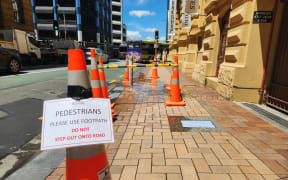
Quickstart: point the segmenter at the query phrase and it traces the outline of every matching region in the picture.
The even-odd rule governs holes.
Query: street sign
[[[42,131],[41,146],[41,150],[42,150],[71,147],[95,144],[112,143],[114,142],[113,129],[110,99],[94,98],[86,99],[79,101],[69,98],[61,99],[44,101],[43,112]]]
[[[273,15],[273,11],[255,11],[253,17],[253,23],[272,23]]]
[[[154,46],[155,50],[157,48],[159,48],[159,42],[156,38],[154,41]]]

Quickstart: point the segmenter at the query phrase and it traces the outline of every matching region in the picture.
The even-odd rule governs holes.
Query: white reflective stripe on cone
[[[89,81],[87,82],[83,81],[84,78],[85,80],[88,76],[88,71],[86,70],[79,70],[75,71],[68,71],[68,81],[67,85],[69,86],[73,86],[75,85],[77,86],[81,86],[87,89],[88,88],[90,87]]]
[[[101,88],[100,83],[101,83],[100,80],[91,80],[91,84],[92,88]]]
[[[100,80],[101,87],[107,86],[107,85],[106,81],[102,80]]]

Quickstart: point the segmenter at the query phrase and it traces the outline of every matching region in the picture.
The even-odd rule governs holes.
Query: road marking
[[[124,75],[120,75],[119,77],[124,77]]]
[[[109,82],[111,84],[117,81],[115,80],[113,80]]]
[[[38,120],[43,120],[43,117],[39,117]]]

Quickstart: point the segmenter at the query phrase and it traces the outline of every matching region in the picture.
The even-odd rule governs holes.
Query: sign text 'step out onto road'
[[[108,143],[113,143],[114,141],[112,118],[111,112],[110,99],[99,99],[95,98],[85,99],[79,101],[69,98],[65,98],[61,99],[44,101],[43,112],[42,132],[41,145],[41,150],[54,149],[58,148],[71,147],[86,145]]]

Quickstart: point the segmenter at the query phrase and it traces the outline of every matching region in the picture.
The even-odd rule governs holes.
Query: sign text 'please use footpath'
[[[111,111],[110,100],[108,99],[100,99],[94,98],[86,99],[79,101],[69,98],[64,98],[66,99],[61,99],[44,101],[43,112],[42,132],[41,145],[41,150],[54,149],[58,148],[71,147],[86,145],[108,143],[114,143],[113,128]]]

